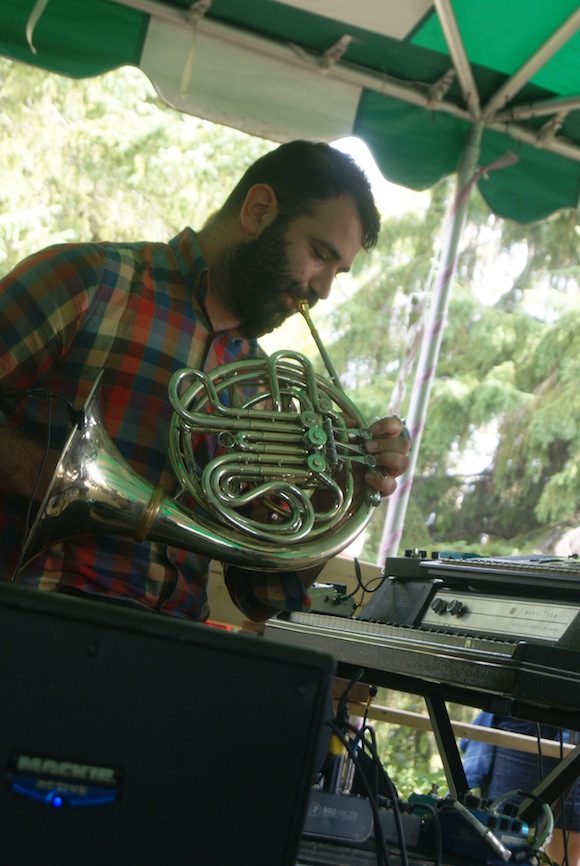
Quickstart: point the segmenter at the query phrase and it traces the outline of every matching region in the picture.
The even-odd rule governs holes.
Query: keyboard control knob
[[[453,615],[458,617],[462,615],[466,609],[464,603],[457,599],[455,599],[446,603],[446,611]]]
[[[435,613],[440,614],[444,613],[446,609],[447,604],[444,599],[440,597],[436,597],[431,604],[431,608]]]

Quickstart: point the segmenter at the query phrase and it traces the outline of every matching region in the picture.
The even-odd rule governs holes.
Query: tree
[[[493,216],[478,195],[474,195],[464,236],[422,442],[420,458],[401,548],[433,546],[492,553],[530,552],[549,548],[580,515],[579,449],[577,437],[579,409],[573,395],[579,361],[576,333],[578,306],[577,230],[575,213],[565,211],[529,228]],[[414,336],[406,313],[413,312],[413,300],[425,296],[437,233],[451,186],[446,181],[433,190],[429,208],[395,221],[387,218],[365,279],[330,317],[336,337],[331,350],[339,358],[348,381],[369,416],[381,415],[406,349],[405,330]],[[366,542],[363,558],[374,560],[378,544],[381,508]],[[500,289],[492,282],[504,277],[497,264],[509,264],[513,273],[510,284]],[[481,458],[481,441],[493,442],[485,464]]]
[[[0,58],[1,99],[0,126],[3,141],[0,174],[0,266],[6,272],[26,255],[48,244],[71,241],[167,239],[188,224],[199,227],[220,204],[242,170],[274,144],[176,112],[157,97],[151,84],[138,69],[124,68],[95,79],[76,81]]]
[[[459,287],[452,303],[429,419],[429,432],[424,439],[423,458],[437,484],[449,479],[448,495],[440,499],[442,505],[432,527],[449,539],[481,544],[482,536],[504,541],[508,553],[513,546],[522,552],[530,552],[530,547],[550,545],[580,513],[580,486],[578,482],[578,408],[572,384],[579,362],[575,332],[578,316],[575,214],[564,211],[529,229],[489,216],[472,230],[459,270]],[[518,249],[522,264],[511,285],[489,306],[477,302],[471,289],[464,288],[477,278],[477,241],[485,228],[494,231],[500,250]],[[495,447],[488,466],[471,477],[461,478],[461,471],[450,472],[450,461],[445,459],[444,450],[465,454],[476,438],[491,427],[497,431]],[[454,438],[439,434],[451,416],[456,430]]]

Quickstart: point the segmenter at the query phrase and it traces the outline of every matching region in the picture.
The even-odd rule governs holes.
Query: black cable
[[[376,696],[378,692],[378,688],[373,685],[369,685],[369,692],[367,701],[362,719],[363,723],[363,728],[366,728],[368,724],[368,717],[372,701]]]
[[[564,792],[559,795],[560,812],[563,849],[563,864],[560,866],[571,866],[569,859],[566,820],[566,797]],[[539,781],[543,782],[543,755],[541,739],[542,735],[541,731],[541,727],[539,723],[535,723],[536,735],[538,751],[538,763]],[[563,732],[560,728],[558,731],[558,738],[560,750],[560,761],[564,759],[563,740]]]
[[[567,799],[571,789],[569,791],[560,793],[560,805],[561,825],[564,858],[562,866],[571,866],[569,858],[568,841],[567,814]],[[558,729],[559,750],[560,754],[559,756],[560,762],[564,760],[564,746],[563,729]],[[572,787],[574,792],[570,806],[570,817],[572,817],[572,813],[576,805],[576,795],[577,785],[575,780]]]
[[[84,416],[83,410],[77,411],[71,403],[66,398],[42,388],[29,388],[23,389],[10,386],[0,382],[0,410],[5,414],[10,414],[16,407],[17,401],[24,397],[39,397],[47,399],[47,430],[46,439],[40,466],[34,482],[32,491],[27,504],[24,520],[21,546],[16,566],[10,581],[14,582],[21,567],[24,553],[24,543],[27,537],[31,522],[32,510],[40,481],[50,452],[51,440],[52,406],[54,400],[59,400],[67,406],[70,421],[72,425],[80,424]]]
[[[349,599],[353,597],[359,590],[364,590],[364,586],[362,582],[362,574],[359,561],[357,558],[353,558],[353,562],[355,570],[355,574],[357,581],[357,585],[353,591],[345,595],[340,596],[340,601],[344,601]]]
[[[364,673],[364,669],[358,669],[353,675],[340,697],[337,705],[336,720],[330,723],[333,730],[337,735],[349,753],[359,773],[360,777],[367,792],[375,823],[384,853],[383,859],[388,863],[388,852],[380,824],[379,801],[379,773],[382,778],[389,793],[399,843],[402,866],[409,866],[407,851],[399,805],[398,794],[379,757],[376,742],[375,730],[365,722],[360,729],[351,724],[348,709],[348,698],[353,687],[360,680]],[[357,751],[360,743],[366,748],[373,761],[374,777],[372,786],[359,761]],[[347,731],[354,735],[352,739],[346,737]],[[369,732],[369,738],[365,737],[365,732]]]
[[[392,781],[385,770],[378,754],[375,730],[369,726],[365,726],[363,734],[365,729],[369,731],[370,739],[370,744],[363,736],[363,741],[371,755],[375,767],[377,772],[377,792],[378,790],[378,774],[380,773],[383,781],[389,793],[399,844],[401,859],[403,866],[409,866],[406,844],[399,805],[399,801],[398,794]]]
[[[356,767],[360,778],[367,792],[369,802],[373,816],[373,820],[375,829],[375,846],[378,866],[390,866],[390,859],[384,836],[381,829],[379,807],[376,799],[373,795],[372,787],[358,759],[357,751],[352,742],[343,729],[335,720],[328,722],[333,732],[338,738],[345,748]],[[349,725],[349,730],[353,727]]]
[[[365,585],[363,582],[361,569],[359,560],[355,557],[353,561],[357,583],[355,589],[347,595],[341,595],[339,599],[341,602],[349,599],[355,596],[360,590],[362,593],[361,599],[356,604],[357,607],[361,607],[365,594],[371,594],[377,591],[382,585],[385,579],[385,575],[382,574],[372,578]],[[378,585],[374,588],[370,588],[372,584],[377,581],[379,581]]]
[[[433,821],[432,825],[434,829],[435,839],[435,845],[434,866],[442,866],[443,849],[442,834],[439,813],[437,809],[433,805],[426,803],[418,803],[416,804],[410,804],[410,808],[411,812],[419,812],[422,810],[428,810],[432,815]]]
[[[562,827],[561,825],[563,848],[563,864],[560,866],[570,866],[568,854],[568,844],[566,826],[566,798],[563,792],[559,795],[560,812]],[[558,733],[560,760],[561,762],[564,758],[563,747],[563,730],[559,728]]]
[[[373,812],[375,826],[380,832],[381,839],[388,858],[388,850],[381,830],[379,807],[380,803],[379,788],[379,773],[389,794],[390,802],[396,827],[401,859],[403,866],[409,866],[408,856],[399,804],[398,794],[390,778],[384,768],[378,754],[375,731],[371,726],[364,725],[362,729],[357,728],[347,721],[343,726],[343,731],[349,731],[354,735],[348,746],[345,745],[355,764],[367,793]],[[373,761],[374,777],[372,786],[358,759],[358,747],[360,743],[369,753]],[[368,737],[364,736],[367,731]]]
[[[360,668],[355,671],[347,685],[340,696],[338,701],[336,714],[337,720],[340,723],[339,715],[342,716],[343,724],[346,729],[349,725],[348,700],[350,693],[355,685],[359,682],[364,674],[364,669]]]
[[[22,534],[22,541],[18,558],[15,569],[11,578],[11,582],[14,582],[22,564],[24,553],[24,544],[30,528],[32,509],[35,501],[36,493],[50,452],[51,436],[52,404],[52,395],[47,392],[48,401],[47,410],[47,432],[45,445],[39,469],[36,476],[31,494],[28,500],[24,521],[24,526]]]
[[[541,729],[540,724],[536,722],[534,726],[535,728],[537,744],[538,754],[538,767],[539,781],[542,782],[543,780],[543,758],[541,738]]]
[[[18,388],[0,382],[0,411],[7,415],[14,411],[16,404],[19,399],[29,396],[47,398],[50,400],[58,400],[64,403],[68,408],[70,420],[73,425],[77,423],[82,416],[82,409],[79,413],[74,407],[66,398],[42,388]]]
[[[360,778],[367,793],[373,816],[374,826],[378,832],[375,832],[375,844],[378,866],[391,866],[385,840],[381,830],[379,809],[376,796],[358,758],[358,752],[357,743],[360,738],[360,731],[350,723],[348,699],[353,687],[361,680],[365,670],[361,668],[355,671],[346,687],[343,691],[338,701],[335,719],[329,722],[331,729],[346,749],[358,772]],[[355,732],[355,737],[354,741],[348,736],[348,732]]]

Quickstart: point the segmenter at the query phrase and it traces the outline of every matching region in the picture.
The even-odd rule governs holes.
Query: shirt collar
[[[186,227],[168,242],[174,251],[185,282],[189,285],[192,292],[203,302],[207,291],[209,272],[209,268],[202,254],[197,241],[197,235],[190,227]]]

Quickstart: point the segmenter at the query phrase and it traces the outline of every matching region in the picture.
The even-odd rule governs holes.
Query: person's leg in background
[[[558,759],[542,757],[542,770],[541,774],[538,754],[497,747],[492,772],[485,794],[490,800],[495,800],[516,789],[531,793],[539,783],[558,763]],[[580,866],[580,781],[576,780],[567,797],[563,807],[556,816],[555,827],[551,842],[547,847],[548,854],[556,863],[571,866]],[[501,721],[497,726],[502,729],[534,736],[538,734],[538,728],[535,724],[510,718]],[[543,739],[559,739],[559,733],[557,729],[541,725],[540,734]]]

